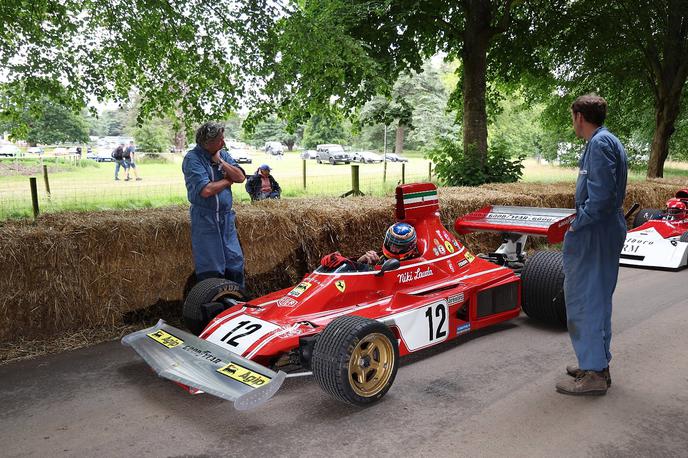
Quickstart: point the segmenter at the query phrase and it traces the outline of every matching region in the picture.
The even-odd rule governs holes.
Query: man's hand
[[[372,250],[368,250],[365,254],[361,256],[358,260],[359,263],[365,263],[370,265],[374,265],[377,264],[380,258],[376,251]]]

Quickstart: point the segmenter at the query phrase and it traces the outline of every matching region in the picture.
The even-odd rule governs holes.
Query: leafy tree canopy
[[[87,142],[89,138],[89,126],[85,118],[81,115],[44,97],[36,103],[40,105],[40,109],[36,109],[32,106],[28,106],[22,113],[18,114],[19,118],[0,122],[0,131],[21,132],[21,138],[27,141],[30,145],[63,143],[70,142]]]
[[[32,2],[6,1],[0,5],[0,58],[2,74],[0,110],[5,118],[20,121],[26,103],[40,101],[45,95],[61,105],[80,111],[92,95],[102,102],[108,100],[125,101],[134,87],[140,95],[140,119],[182,110],[186,124],[212,118],[221,119],[240,106],[240,99],[258,97],[261,55],[255,52],[256,46],[271,34],[270,26],[277,15],[277,4],[267,0],[242,1],[226,0],[172,0],[161,2],[142,0],[37,0]]]

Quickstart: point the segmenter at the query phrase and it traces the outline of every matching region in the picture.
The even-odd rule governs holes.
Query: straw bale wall
[[[0,222],[0,343],[23,338],[49,338],[53,335],[85,328],[98,328],[121,325],[127,315],[159,303],[171,303],[177,311],[192,265],[188,209],[182,206],[159,209],[82,213],[64,213],[41,216],[35,224],[30,221]],[[244,252],[249,293],[259,295],[293,284],[315,267],[323,254],[336,250],[353,257],[380,245],[385,228],[393,222],[394,198],[332,198],[271,201],[236,206],[237,225]],[[456,217],[489,204],[555,207],[573,207],[573,185],[499,184],[473,188],[442,188],[439,192],[443,224],[451,231]],[[629,185],[626,207],[637,201],[644,207],[661,207],[677,188],[677,184],[657,181]],[[490,233],[461,237],[473,252],[487,251],[498,247],[499,237]]]

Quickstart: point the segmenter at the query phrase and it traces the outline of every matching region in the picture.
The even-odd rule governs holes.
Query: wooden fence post
[[[361,196],[365,195],[360,191],[360,182],[359,169],[359,165],[352,165],[351,167],[352,185],[352,189],[345,193],[340,197],[346,197],[350,195]]]
[[[39,206],[38,201],[37,186],[36,177],[30,177],[30,185],[32,201],[34,219],[38,218],[39,212]]]
[[[306,172],[307,164],[307,160],[305,159],[303,159],[303,173],[302,171],[303,177],[303,189],[305,190],[307,186],[307,176]]]
[[[428,182],[431,182],[432,180],[432,162],[429,162],[428,165]]]
[[[51,196],[51,194],[48,175],[48,167],[44,163],[43,168],[43,173],[46,191],[48,198],[49,200]]]
[[[405,184],[405,164],[403,161],[401,165],[402,166],[402,170],[401,183],[404,184]]]

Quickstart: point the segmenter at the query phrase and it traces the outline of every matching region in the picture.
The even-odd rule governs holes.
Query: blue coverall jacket
[[[581,369],[600,371],[607,367],[610,360],[612,297],[617,282],[620,254],[626,235],[626,226],[622,206],[625,198],[627,177],[627,155],[619,140],[603,126],[596,130],[586,146],[579,163],[579,172],[575,195],[576,217],[565,237],[563,249],[563,260],[565,277],[564,288],[569,334]]]
[[[218,181],[224,178],[224,174],[219,165],[212,164],[210,153],[198,145],[185,156],[182,166],[187,190],[187,196],[190,203],[192,249],[196,275],[198,279],[217,277],[223,277],[234,281],[244,288],[244,261],[235,225],[235,213],[232,209],[232,193],[230,188],[223,189],[220,193],[209,197],[202,197],[201,192],[208,183]],[[229,164],[240,168],[227,152],[223,150],[220,153],[223,160]]]

